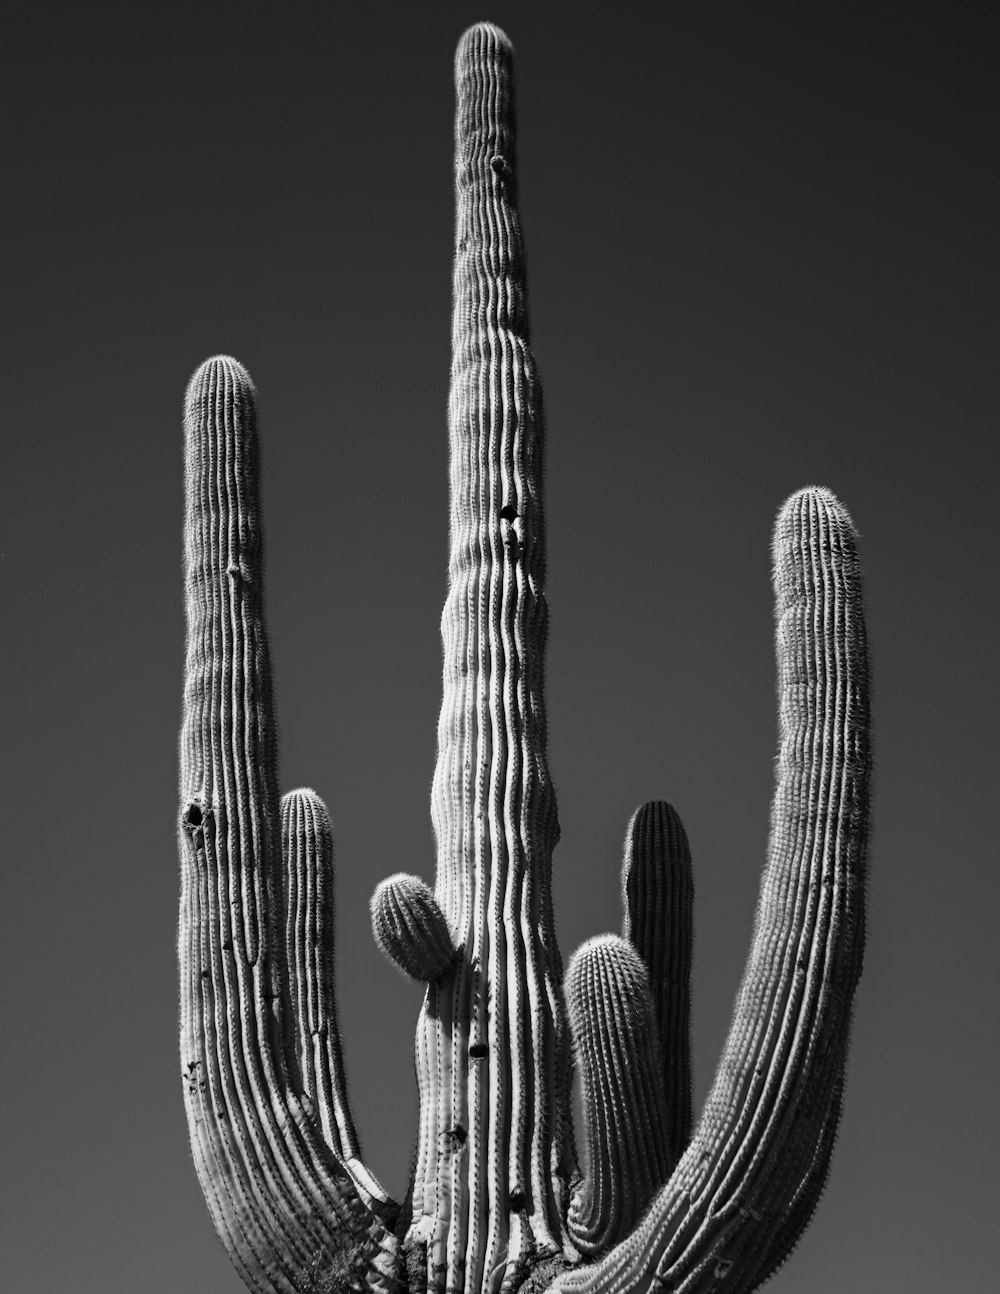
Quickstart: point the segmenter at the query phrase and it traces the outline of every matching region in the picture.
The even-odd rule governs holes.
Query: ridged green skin
[[[690,857],[673,810],[647,805],[630,825],[623,876],[627,944],[612,935],[584,949],[571,966],[574,1034],[592,1099],[613,1105],[586,1113],[589,1143],[602,1127],[624,1129],[636,1153],[593,1159],[581,1179],[572,1135],[570,1039],[551,901],[551,861],[559,830],[546,757],[543,669],[545,626],[541,394],[528,343],[523,254],[516,204],[510,43],[499,29],[482,23],[463,35],[456,58],[456,250],[451,398],[451,560],[442,626],[444,691],[431,807],[438,852],[434,901],[415,879],[390,878],[384,945],[428,979],[415,1042],[421,1121],[410,1192],[400,1207],[363,1167],[345,1086],[334,1007],[332,841],[326,809],[311,791],[292,792],[279,809],[275,733],[263,608],[254,390],[245,369],[225,355],[206,362],[191,379],[185,411],[187,665],[181,745],[181,1066],[194,1161],[216,1229],[247,1286],[262,1291],[374,1290],[459,1294],[753,1290],[784,1260],[812,1213],[826,1177],[840,1109],[852,998],[861,969],[869,772],[868,667],[854,526],[831,493],[811,486],[788,499],[775,524],[774,557],[781,742],[770,842],[750,956],[715,1082],[691,1139],[687,975],[690,958]]]

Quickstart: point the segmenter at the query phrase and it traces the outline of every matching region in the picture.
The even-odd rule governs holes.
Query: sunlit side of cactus
[[[628,826],[622,874],[623,933],[590,940],[571,958],[564,991],[551,902],[551,863],[559,829],[546,756],[543,665],[546,630],[542,398],[529,342],[522,241],[516,199],[511,46],[500,29],[481,23],[462,36],[456,58],[456,237],[450,426],[451,488],[449,589],[442,619],[444,689],[432,799],[438,859],[434,886],[400,873],[381,882],[371,900],[374,938],[396,967],[427,984],[415,1038],[420,1120],[412,1180],[403,1204],[393,1202],[363,1164],[345,1082],[334,996],[333,837],[326,808],[312,790],[294,791],[280,802],[262,585],[255,395],[246,370],[226,355],[207,361],[191,379],[185,408],[187,662],[181,750],[181,1060],[192,1152],[214,1226],[251,1289],[316,1294],[348,1289],[419,1294],[499,1294],[752,1291],[787,1257],[822,1192],[839,1118],[852,998],[861,969],[869,772],[867,652],[854,528],[830,491],[811,487],[792,495],[778,515],[773,547],[781,742],[769,848],[750,955],[715,1081],[697,1124],[691,1113],[689,1026],[693,887],[688,842],[676,811],[660,800],[641,806]],[[582,1075],[585,1163],[578,1167],[570,1113],[571,1049]]]

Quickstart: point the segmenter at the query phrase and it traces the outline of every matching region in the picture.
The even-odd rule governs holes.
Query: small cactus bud
[[[420,877],[399,873],[384,879],[375,890],[370,903],[373,934],[376,943],[388,960],[409,978],[418,981],[432,981],[441,975],[454,958],[455,952],[446,920],[429,886]]]

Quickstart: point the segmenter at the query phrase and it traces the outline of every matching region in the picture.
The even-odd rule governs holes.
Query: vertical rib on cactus
[[[829,490],[810,487],[790,497],[779,514],[773,538],[781,735],[777,785],[771,813],[771,839],[751,949],[730,1032],[699,1126],[680,1164],[636,1231],[596,1265],[559,1277],[552,1288],[581,1294],[644,1293],[656,1282],[676,1291],[750,1289],[768,1273],[762,1266],[744,1284],[744,1263],[755,1268],[754,1238],[759,1228],[788,1217],[804,1184],[803,1161],[828,1142],[846,1052],[851,1002],[860,973],[864,933],[863,901],[870,770],[867,650],[855,532],[849,516]],[[797,1238],[786,1230],[779,1235],[785,1253]],[[805,1226],[809,1209],[795,1223]]]
[[[671,1170],[690,1141],[692,1115],[690,1040],[690,985],[693,933],[693,880],[690,851],[686,833],[677,812],[665,801],[649,801],[634,812],[626,834],[622,872],[623,936],[632,942],[648,970],[663,1061],[667,1102],[667,1140]]]
[[[571,956],[566,976],[566,999],[576,1061],[582,1073],[586,1171],[570,1208],[569,1225],[573,1242],[583,1255],[593,1257],[627,1235],[669,1174],[668,1119],[659,1044],[648,972],[637,950],[623,938],[607,934],[587,941]]]
[[[510,43],[498,28],[480,23],[462,37],[456,55],[456,251],[454,268],[453,353],[449,407],[451,495],[449,589],[442,619],[444,689],[431,808],[437,844],[436,895],[465,957],[428,989],[416,1042],[421,1114],[409,1246],[425,1247],[428,1290],[494,1291],[535,1252],[561,1252],[564,1235],[569,1057],[550,893],[551,854],[559,831],[547,762],[542,670],[545,635],[541,393],[529,347],[522,242],[516,204]]]
[[[281,920],[283,890],[277,815],[276,756],[268,651],[262,609],[254,389],[244,368],[226,356],[202,364],[190,382],[186,404],[186,560],[187,654],[181,751],[181,844],[182,884],[180,931],[182,1073],[194,1161],[217,1230],[246,1284],[261,1291],[291,1291],[316,1253],[339,1254],[370,1288],[384,1289],[394,1262],[394,1240],[325,1142],[303,1099],[291,1025]]]

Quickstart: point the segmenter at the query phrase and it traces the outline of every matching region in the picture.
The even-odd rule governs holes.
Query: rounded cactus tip
[[[252,398],[255,394],[256,389],[248,371],[238,360],[227,354],[218,354],[203,361],[193,373],[187,387],[187,402],[199,398],[203,392],[220,381],[227,381],[240,388]]]
[[[307,805],[311,807],[317,807],[325,811],[326,807],[321,797],[311,787],[299,787],[286,792],[281,798],[282,809],[286,806]]]
[[[841,534],[856,542],[858,535],[857,529],[848,510],[833,491],[824,486],[810,485],[798,489],[786,498],[778,512],[772,532],[772,556],[775,562],[779,560],[789,537],[800,532],[804,523],[808,525],[808,518],[818,514]]]
[[[791,518],[800,512],[803,507],[812,506],[819,508],[828,514],[842,518],[853,527],[847,509],[832,490],[827,487],[815,485],[807,485],[793,492],[783,503],[778,514],[778,523]]]
[[[629,821],[626,833],[627,842],[638,829],[650,823],[656,822],[676,829],[682,827],[681,819],[673,805],[668,801],[661,799],[654,799],[643,802],[635,809]]]
[[[330,829],[330,819],[328,810],[324,800],[310,787],[300,787],[289,791],[282,795],[280,802],[280,815],[284,824],[295,822],[301,817],[306,817]]]
[[[429,886],[419,877],[403,873],[397,873],[385,879],[376,887],[370,902],[373,936],[377,945],[390,962],[408,978],[425,982],[438,978],[451,963],[455,953],[446,919]]]
[[[633,952],[630,943],[615,933],[607,932],[590,937],[583,941],[571,955],[567,969],[567,974],[578,964],[599,964]]]
[[[470,26],[463,33],[458,42],[456,54],[459,59],[467,55],[475,48],[484,46],[488,49],[510,53],[513,48],[512,43],[503,29],[489,21],[481,21]]]
[[[570,957],[566,972],[566,989],[568,998],[576,1002],[583,998],[587,982],[594,979],[605,985],[614,983],[627,1001],[631,997],[644,1002],[650,992],[648,971],[642,959],[632,944],[620,935],[607,933],[586,939]]]

